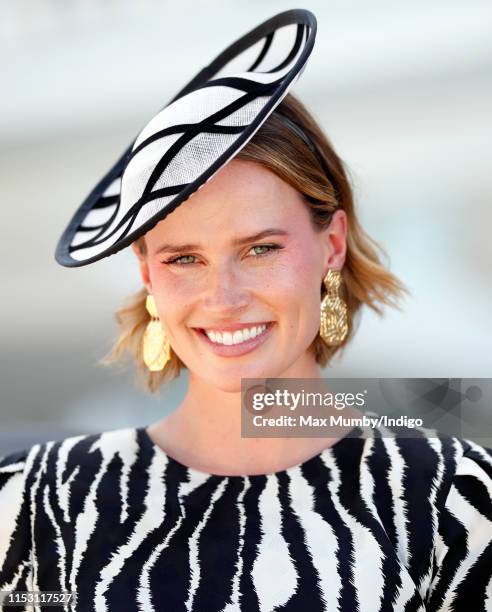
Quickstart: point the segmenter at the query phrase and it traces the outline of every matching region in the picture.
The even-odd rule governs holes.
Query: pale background
[[[112,314],[126,295],[140,287],[137,267],[129,250],[85,268],[65,269],[54,261],[55,244],[76,208],[145,124],[187,82],[222,49],[262,21],[285,9],[302,7],[312,10],[318,18],[317,42],[307,67],[293,90],[320,121],[353,175],[360,217],[370,234],[384,245],[391,258],[391,268],[413,291],[403,313],[389,311],[383,320],[366,311],[356,338],[341,360],[325,371],[327,376],[388,377],[487,377],[492,373],[490,305],[492,294],[491,198],[492,126],[492,3],[483,1],[455,0],[403,3],[375,0],[281,2],[197,0],[187,2],[74,0],[70,1],[18,1],[2,4],[0,57],[2,92],[0,100],[2,225],[2,283],[0,455],[38,441],[153,422],[174,408],[185,390],[186,376],[155,397],[135,387],[132,370],[112,372],[95,364],[109,348],[116,329]]]

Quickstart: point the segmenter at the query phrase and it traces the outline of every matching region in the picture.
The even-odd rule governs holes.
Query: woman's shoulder
[[[135,427],[126,427],[115,429],[69,436],[35,444],[4,455],[0,455],[0,491],[12,479],[26,478],[31,474],[36,473],[45,475],[68,468],[79,468],[92,465],[100,465],[101,461],[116,454],[123,457],[129,453],[136,453],[138,443]]]
[[[399,427],[368,432],[360,446],[360,491],[369,508],[375,508],[388,533],[395,543],[399,556],[425,599],[427,610],[462,609],[480,609],[479,602],[492,594],[492,449],[464,437],[449,435],[431,429]],[[460,604],[453,608],[453,597]]]
[[[371,447],[370,453],[384,460],[396,463],[405,471],[414,471],[422,473],[446,472],[452,474],[468,465],[471,470],[473,464],[482,465],[488,472],[492,466],[492,448],[464,437],[446,434],[430,428],[417,427],[413,428],[406,427],[382,428],[377,427],[376,434],[372,433],[365,436]]]
[[[25,448],[0,457],[0,481],[8,481],[14,474],[23,472],[29,452],[29,448]]]
[[[481,609],[482,602],[492,595],[492,449],[466,438],[441,434],[431,435],[426,431],[424,436],[412,445],[413,439],[401,442],[402,447],[408,449],[408,455],[411,459],[410,477],[406,479],[409,484],[406,494],[408,514],[416,527],[411,536],[422,537],[422,509],[428,505],[432,519],[432,569],[425,579],[426,602],[428,610],[461,609]]]
[[[0,458],[0,506],[18,507],[22,502],[23,486],[26,465],[29,454],[29,449],[22,449]],[[0,515],[4,516],[5,512],[1,510]]]
[[[409,505],[418,507],[427,502],[438,508],[442,508],[453,495],[453,491],[458,490],[476,505],[487,497],[491,501],[479,504],[481,509],[492,521],[492,449],[467,438],[445,434],[429,428],[417,428],[399,427],[397,428],[377,428],[376,432],[368,432],[361,451],[361,475],[368,470],[376,484],[384,482],[405,496]]]
[[[471,516],[480,517],[489,527],[489,537],[492,537],[492,449],[467,438],[445,434],[432,429],[421,428],[417,431],[401,430],[395,438],[388,437],[380,438],[379,450],[376,454],[375,463],[393,487],[400,491],[409,509],[424,509],[428,506],[440,519],[450,512],[456,517],[460,515],[462,524],[465,525],[472,520]]]

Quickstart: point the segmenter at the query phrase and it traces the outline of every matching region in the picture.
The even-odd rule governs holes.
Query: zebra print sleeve
[[[0,462],[0,590],[29,590],[29,584],[31,564],[30,555],[31,548],[30,543],[29,510],[25,493],[25,476],[27,472],[26,468],[29,449],[27,449],[2,457]]]
[[[465,610],[492,612],[492,450],[475,444],[466,439],[467,449],[459,462],[443,509],[440,513],[437,538],[434,554],[434,571],[428,594],[426,612],[443,612]]]

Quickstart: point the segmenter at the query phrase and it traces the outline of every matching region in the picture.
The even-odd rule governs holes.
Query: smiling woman
[[[397,305],[405,289],[383,261],[384,251],[364,231],[357,218],[350,182],[344,165],[308,110],[286,90],[301,72],[314,43],[316,21],[310,12],[298,10],[285,12],[259,26],[220,55],[144,128],[130,148],[96,187],[71,220],[57,247],[57,261],[71,267],[93,263],[131,244],[143,287],[117,314],[120,335],[105,363],[112,364],[129,351],[151,392],[188,370],[186,395],[171,414],[148,426],[130,427],[44,443],[0,459],[0,589],[72,591],[77,594],[76,610],[169,610],[179,612],[339,611],[344,612],[490,610],[492,579],[492,451],[467,440],[416,428],[374,426],[371,431],[352,424],[347,393],[342,407],[344,420],[334,436],[242,437],[242,381],[247,378],[322,383],[322,369],[354,338],[356,319],[364,305],[382,314],[384,305]],[[259,415],[260,430],[278,419]],[[323,419],[311,420],[318,429]]]

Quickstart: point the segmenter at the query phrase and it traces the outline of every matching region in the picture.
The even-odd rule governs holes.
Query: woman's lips
[[[215,343],[211,340],[208,337],[203,329],[195,329],[195,331],[207,344],[213,351],[216,354],[220,356],[229,357],[239,356],[250,352],[265,342],[268,338],[273,328],[274,322],[266,322],[266,329],[259,335],[254,338],[246,340],[238,344],[226,345]]]

